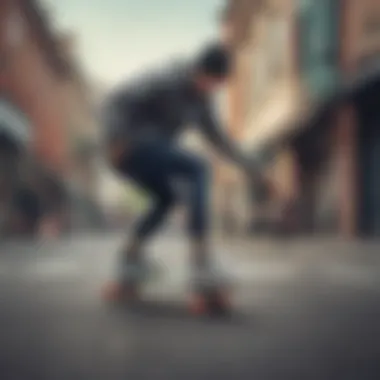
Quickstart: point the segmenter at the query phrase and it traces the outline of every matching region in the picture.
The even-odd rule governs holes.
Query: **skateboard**
[[[159,285],[165,275],[165,271],[163,267],[156,266],[141,282],[131,282],[127,284],[121,285],[116,282],[109,283],[103,288],[102,297],[106,303],[114,305],[126,306],[132,308],[144,308],[154,309],[154,304],[168,304],[158,298],[148,298],[144,296],[144,287]],[[199,316],[213,316],[229,314],[232,312],[232,306],[231,299],[232,289],[230,285],[228,286],[212,286],[193,289],[189,289],[185,309],[190,315]]]

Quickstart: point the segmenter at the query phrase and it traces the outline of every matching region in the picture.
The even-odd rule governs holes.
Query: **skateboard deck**
[[[186,289],[186,285],[190,283],[190,279],[185,274],[178,276],[172,276],[162,262],[153,262],[149,264],[149,269],[143,279],[138,283],[129,287],[125,294],[119,294],[114,297],[111,290],[111,297],[105,295],[104,299],[109,303],[150,314],[155,313],[161,313],[165,310],[172,313],[179,314],[187,314],[200,315],[205,314],[220,315],[230,313],[232,308],[231,301],[231,297],[232,290],[230,286],[222,289],[213,287],[204,288],[195,292],[190,289]],[[174,298],[170,295],[177,294]]]
[[[220,304],[212,300],[206,301],[203,306],[199,307],[196,304],[195,306],[185,300],[162,297],[153,297],[140,294],[138,298],[132,300],[128,299],[113,301],[105,300],[116,309],[127,311],[137,315],[143,315],[146,317],[181,318],[188,316],[227,316],[231,315],[233,310],[230,305]]]

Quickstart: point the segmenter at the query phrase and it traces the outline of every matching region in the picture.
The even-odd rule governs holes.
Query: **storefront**
[[[293,227],[297,233],[307,233],[322,232],[336,234],[339,229],[339,212],[338,207],[339,190],[336,185],[337,158],[336,149],[336,132],[333,127],[335,122],[334,105],[338,97],[341,81],[339,58],[340,15],[338,2],[327,0],[314,1],[310,0],[301,0],[299,4],[296,21],[298,49],[298,60],[301,80],[308,102],[308,109],[302,117],[296,118],[294,130],[279,143],[289,147],[293,157],[294,175],[294,190],[292,210],[294,222]]]
[[[4,99],[0,99],[0,215],[0,233],[3,234],[7,225],[12,217],[12,211],[11,206],[13,196],[18,184],[20,165],[24,157],[28,151],[30,136],[30,125],[27,119],[20,110],[8,101]]]
[[[340,6],[338,1],[324,0],[302,0],[299,4],[297,17],[299,64],[302,77],[313,99],[317,102],[334,92],[339,84],[340,80],[339,54],[340,38]]]
[[[339,229],[339,190],[337,186],[337,162],[335,132],[334,126],[335,116],[334,101],[332,97],[330,101],[313,110],[294,135],[289,136],[288,143],[293,154],[295,170],[295,190],[294,205],[297,222],[295,226],[297,233],[329,233],[336,234]]]
[[[380,161],[380,111],[379,107],[380,89],[380,56],[374,56],[362,60],[358,68],[358,73],[354,78],[349,94],[356,113],[357,131],[356,139],[357,143],[357,228],[359,235],[373,237],[380,236],[380,179],[379,175]]]
[[[8,151],[19,152],[27,148],[30,140],[30,124],[29,122],[23,113],[8,101],[0,98],[0,141],[2,152]]]
[[[335,235],[351,235],[373,237],[380,235],[380,183],[378,173],[380,165],[380,113],[378,103],[380,91],[380,58],[370,57],[359,64],[355,73],[342,80],[334,92],[327,97],[325,102],[315,109],[296,134],[287,140],[297,158],[298,184],[299,232],[329,233]],[[353,125],[355,134],[353,141],[347,133]]]
[[[63,214],[65,207],[65,192],[64,185],[56,173],[48,171],[46,167],[40,162],[33,152],[31,143],[33,127],[21,110],[7,100],[3,99],[0,102],[0,209],[1,218],[0,231],[1,236],[35,235],[45,217],[49,217],[56,214]]]

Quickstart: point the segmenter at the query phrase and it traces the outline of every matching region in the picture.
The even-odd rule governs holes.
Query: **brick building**
[[[71,174],[72,181],[91,197],[95,195],[96,185],[94,187],[96,163],[95,159],[98,152],[99,138],[99,128],[94,105],[89,96],[93,91],[88,81],[76,59],[76,37],[72,34],[66,34],[61,37],[59,43],[63,55],[70,64],[71,70],[71,76],[62,83],[62,90],[64,101],[64,107],[66,111],[66,125]]]
[[[94,188],[90,170],[84,170],[85,165],[83,144],[79,155],[77,146],[79,141],[93,139],[94,122],[93,111],[84,94],[87,89],[68,49],[67,41],[53,29],[49,22],[49,17],[37,0],[5,0],[0,2],[0,137],[17,151],[17,159],[13,159],[13,167],[21,169],[28,177],[40,182],[38,186],[40,194],[43,198],[54,197],[48,201],[51,206],[58,189],[61,197],[65,194],[66,203],[70,199],[69,185],[80,178],[77,188],[89,195],[90,189]],[[15,191],[7,189],[8,198]],[[8,150],[0,148],[0,155]],[[5,179],[2,183],[10,183]],[[75,131],[77,138],[73,138]]]
[[[244,134],[246,114],[243,110],[249,98],[243,84],[238,84],[239,75],[243,78],[242,83],[249,81],[243,66],[240,45],[248,46],[246,38],[248,25],[256,29],[260,28],[259,14],[276,5],[286,8],[285,14],[289,14],[288,23],[292,36],[288,42],[266,42],[262,49],[268,53],[275,47],[276,52],[287,50],[292,74],[284,90],[293,93],[285,98],[292,98],[294,107],[285,107],[288,111],[276,120],[277,128],[261,127],[260,117],[253,120],[249,125],[251,139],[243,139],[265,150],[272,150],[275,166],[282,161],[286,168],[272,171],[286,194],[292,194],[298,205],[298,226],[308,232],[323,232],[353,236],[360,234],[377,235],[380,229],[379,183],[375,168],[379,168],[379,129],[377,125],[380,119],[376,105],[378,95],[380,32],[380,5],[377,1],[329,0],[278,1],[241,1],[230,1],[226,19],[232,24],[234,53],[237,60],[237,70],[231,89],[232,95],[230,102],[233,128]],[[265,105],[257,100],[247,107],[251,113],[258,106],[263,119]],[[282,93],[280,81],[276,82],[269,104]],[[267,114],[269,119],[276,119],[277,106],[272,103]],[[268,81],[262,85],[269,94],[270,86]],[[255,67],[261,64],[260,57],[255,57]],[[288,164],[283,161],[286,155]],[[273,26],[268,28],[275,32]]]
[[[61,34],[59,41],[60,50],[70,66],[70,76],[62,83],[63,103],[66,115],[67,144],[70,162],[69,178],[72,191],[72,207],[71,224],[73,228],[85,228],[98,226],[102,224],[101,199],[99,187],[102,174],[102,160],[100,148],[100,125],[95,113],[96,103],[93,98],[95,91],[77,59],[77,39],[75,34],[71,33]]]
[[[63,172],[67,169],[68,161],[65,134],[65,116],[62,107],[62,95],[60,88],[63,79],[69,74],[68,68],[56,47],[55,41],[42,10],[34,0],[17,1],[3,1],[0,7],[1,43],[0,47],[1,65],[0,77],[1,93],[15,105],[29,120],[32,140],[32,149],[42,161],[51,166],[51,170]]]
[[[17,226],[28,215],[28,225],[35,226],[41,214],[41,201],[50,208],[54,203],[63,201],[63,187],[62,180],[68,171],[68,156],[65,132],[65,113],[61,106],[62,102],[61,83],[71,72],[57,49],[55,38],[44,13],[38,2],[33,0],[5,0],[0,3],[0,91],[1,121],[0,156],[6,155],[10,170],[2,170],[1,202],[2,226],[12,230],[15,217]]]

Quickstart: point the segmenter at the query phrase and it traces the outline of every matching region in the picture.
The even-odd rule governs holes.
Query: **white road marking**
[[[299,267],[291,263],[261,262],[251,262],[236,260],[222,260],[221,266],[222,273],[226,273],[227,276],[231,276],[234,281],[241,282],[278,282],[290,280],[298,274]],[[182,263],[182,265],[168,266],[167,268],[163,268],[162,272],[158,274],[158,281],[154,277],[150,283],[154,283],[156,282],[161,284],[170,283],[172,284],[177,283],[179,284],[187,281],[190,275],[189,268]]]
[[[0,263],[0,278],[5,278],[11,275],[12,271],[12,269],[10,265],[2,263],[1,265]]]
[[[25,278],[40,279],[48,279],[50,280],[83,276],[87,277],[89,275],[95,278],[106,278],[114,274],[116,262],[113,260],[104,260],[94,256],[94,260],[87,263],[77,257],[61,257],[46,257],[24,262],[20,262],[16,265],[12,265],[0,264],[0,277],[4,277],[8,275],[19,275]],[[293,262],[279,262],[271,260],[243,260],[232,258],[221,257],[219,261],[223,272],[230,276],[238,282],[278,282],[290,280],[296,276],[300,267]],[[159,269],[158,280],[152,278],[151,283],[158,283],[181,284],[186,282],[189,278],[191,272],[187,260],[171,260],[168,256],[168,260],[163,259],[158,261],[163,270]]]
[[[77,276],[81,274],[81,269],[78,263],[74,261],[66,259],[60,259],[55,258],[53,259],[47,259],[34,262],[28,265],[23,266],[23,274],[27,276],[31,276],[35,278],[53,278],[66,277]]]

